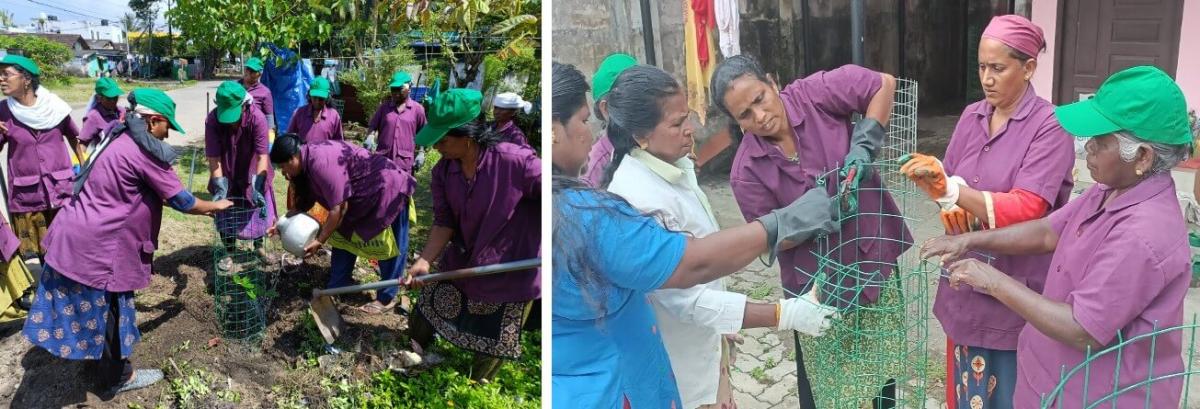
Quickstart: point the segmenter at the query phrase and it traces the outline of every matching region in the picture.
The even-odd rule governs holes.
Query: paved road
[[[210,101],[221,81],[202,81],[190,87],[173,90],[166,93],[176,102],[176,119],[187,133],[185,135],[172,131],[166,142],[174,145],[190,145],[203,143],[204,127],[204,119],[212,104],[206,105],[206,101]],[[85,104],[73,105],[72,117],[78,125],[84,114]],[[128,106],[127,102],[122,96],[120,104]]]

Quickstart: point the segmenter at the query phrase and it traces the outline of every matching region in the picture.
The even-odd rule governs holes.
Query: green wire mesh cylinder
[[[818,188],[829,188],[835,201],[844,205],[837,216],[845,234],[818,238],[813,253],[818,263],[814,271],[799,271],[811,278],[821,303],[839,308],[841,316],[822,338],[800,337],[800,347],[817,408],[850,408],[871,407],[924,408],[930,381],[930,354],[927,347],[932,296],[941,270],[939,266],[919,261],[912,236],[888,237],[880,226],[886,223],[903,223],[911,232],[920,221],[907,216],[907,210],[919,205],[928,205],[928,199],[899,171],[901,158],[916,150],[918,85],[914,80],[898,79],[887,135],[874,163],[867,167],[869,175],[881,181],[880,187],[841,191],[842,175],[835,169],[817,178]],[[909,249],[894,260],[859,260],[860,249],[890,246]],[[896,204],[897,211],[850,211],[850,205],[861,203],[869,197],[882,202],[889,198]]]
[[[217,240],[213,247],[213,294],[217,325],[225,339],[252,344],[261,340],[267,325],[271,302],[275,297],[275,287],[280,265],[273,261],[271,254],[277,253],[264,235],[253,238],[257,232],[253,225],[262,219],[260,209],[251,208],[245,200],[234,198],[235,205],[217,216]],[[255,229],[250,237],[244,233]]]
[[[1041,408],[1156,408],[1188,408],[1197,406],[1190,393],[1193,376],[1200,372],[1195,353],[1197,322],[1194,314],[1190,322],[1183,325],[1156,329],[1130,338],[1119,332],[1113,344],[1098,351],[1087,351],[1082,361],[1077,366],[1061,368],[1060,381],[1053,390],[1042,394]],[[1129,376],[1127,367],[1133,362],[1157,362],[1156,357],[1177,352],[1182,359],[1182,368],[1149,366],[1144,377]],[[1164,406],[1168,400],[1174,406]],[[1174,361],[1171,356],[1165,362]],[[1099,369],[1109,366],[1113,369]]]
[[[799,336],[801,352],[817,408],[831,408],[885,407],[890,406],[924,408],[930,361],[927,345],[932,293],[941,268],[916,260],[916,250],[911,235],[885,237],[880,226],[884,223],[916,224],[898,211],[850,212],[843,208],[839,218],[843,230],[841,235],[817,238],[813,254],[818,262],[815,271],[799,271],[809,277],[821,303],[839,308],[840,316],[822,338]],[[885,181],[882,188],[866,188],[833,196],[837,202],[854,194],[859,202],[874,194],[880,201],[889,196],[901,210],[914,201],[928,201],[905,180],[892,185],[886,181],[888,173],[897,171],[899,164],[895,160],[878,162],[869,166],[871,173],[881,175]],[[860,249],[888,245],[909,248],[894,260],[858,259],[864,252]],[[840,182],[838,171],[831,171],[818,181],[819,188]]]

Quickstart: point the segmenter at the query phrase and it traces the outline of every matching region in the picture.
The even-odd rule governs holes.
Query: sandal
[[[365,313],[372,315],[376,315],[381,314],[390,310],[394,308],[395,302],[390,303],[385,305],[377,301],[372,302],[358,307],[359,310]]]
[[[130,379],[120,385],[113,388],[112,394],[114,395],[125,392],[144,388],[152,385],[162,380],[164,376],[163,371],[156,369],[136,369]]]

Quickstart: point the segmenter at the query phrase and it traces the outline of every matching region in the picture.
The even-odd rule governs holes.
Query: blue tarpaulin
[[[307,104],[307,95],[310,83],[314,76],[309,60],[300,60],[294,51],[276,46],[272,44],[266,44],[273,54],[281,59],[283,66],[277,66],[275,57],[265,58],[265,67],[260,81],[271,91],[274,104],[274,114],[276,122],[276,126],[282,130],[288,126],[291,117],[297,108]]]

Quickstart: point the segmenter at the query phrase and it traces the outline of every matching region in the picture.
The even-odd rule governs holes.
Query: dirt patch
[[[279,275],[267,329],[260,345],[248,345],[221,340],[212,299],[212,241],[211,223],[201,218],[164,217],[161,237],[150,285],[136,294],[137,324],[143,336],[132,357],[137,368],[162,368],[168,379],[144,390],[123,394],[105,402],[98,394],[81,362],[60,359],[29,343],[19,333],[19,323],[0,328],[0,373],[8,374],[0,379],[0,406],[31,408],[74,406],[99,407],[152,407],[161,402],[173,402],[191,379],[197,379],[213,392],[190,403],[195,407],[237,407],[272,406],[281,393],[301,394],[304,406],[323,406],[324,397],[320,382],[327,377],[314,361],[324,344],[308,316],[307,304],[313,287],[323,287],[327,279],[328,259],[315,260]],[[359,305],[371,299],[366,294],[342,298],[342,314],[350,325],[337,344],[345,352],[337,366],[348,376],[361,379],[386,367],[387,354],[399,345],[407,345],[406,320],[401,314],[366,315],[347,305]],[[217,399],[219,390],[226,399]],[[166,232],[189,232],[185,234],[170,234]]]

